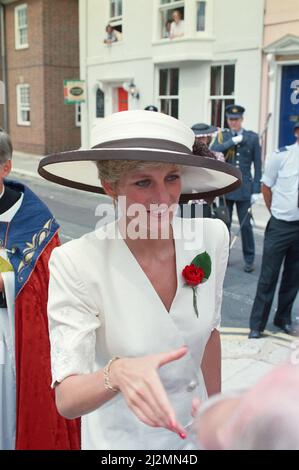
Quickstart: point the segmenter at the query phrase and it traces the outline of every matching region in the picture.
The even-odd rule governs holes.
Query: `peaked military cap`
[[[226,108],[226,114],[229,119],[237,119],[243,117],[243,113],[245,112],[245,108],[239,105],[228,105]]]

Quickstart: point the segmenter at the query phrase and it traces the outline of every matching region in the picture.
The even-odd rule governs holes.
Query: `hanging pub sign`
[[[86,100],[85,81],[79,80],[64,80],[64,103],[67,104],[71,104],[84,102]]]

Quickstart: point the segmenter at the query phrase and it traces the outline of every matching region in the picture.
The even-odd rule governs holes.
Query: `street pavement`
[[[253,206],[254,226],[256,245],[256,269],[254,273],[247,274],[242,270],[243,266],[241,241],[239,236],[231,251],[228,268],[224,284],[221,337],[222,343],[222,354],[223,390],[237,389],[251,386],[256,380],[282,361],[290,360],[295,361],[299,358],[299,341],[290,336],[283,333],[272,325],[272,321],[276,300],[275,296],[268,326],[263,338],[256,340],[248,340],[248,321],[255,294],[261,262],[264,230],[270,215],[261,199]],[[37,175],[37,168],[40,157],[19,152],[15,152],[13,158],[13,170],[12,177],[20,180],[31,187],[51,209],[61,226],[61,241],[65,242],[78,237],[94,229],[99,221],[96,211],[99,203],[108,201],[107,197],[87,193],[60,186],[46,181]],[[294,320],[299,320],[299,301],[298,296],[294,308]],[[232,235],[238,233],[238,224],[234,214],[232,229]]]

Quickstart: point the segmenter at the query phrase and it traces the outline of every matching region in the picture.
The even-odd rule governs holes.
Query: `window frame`
[[[109,0],[109,17],[112,19],[117,19],[122,18],[123,14],[123,0]],[[112,3],[116,3],[117,5],[121,4],[121,11],[122,11],[121,15],[111,16],[111,7]]]
[[[179,109],[180,102],[179,95],[180,75],[180,68],[178,67],[160,67],[158,70],[158,99],[160,112],[162,108],[161,103],[162,100],[174,101],[175,99],[178,103],[178,114],[177,118],[179,118],[179,113],[180,107]],[[178,86],[177,84],[178,91],[177,95],[172,95],[168,94],[160,95],[160,78],[161,70],[167,70],[167,79],[166,92],[170,91],[170,75],[169,71],[173,69],[176,69],[178,72]],[[170,114],[168,115],[172,116],[174,115]]]
[[[101,119],[105,117],[105,108],[106,110],[105,101],[105,93],[102,87],[99,86],[96,90],[95,98],[96,102],[95,101],[96,109],[96,117],[97,119]],[[100,99],[101,101],[100,105],[98,101]],[[100,114],[99,111],[102,111]],[[101,95],[100,97],[97,95]],[[101,107],[100,106],[101,103]]]
[[[161,0],[158,0],[158,14],[160,29],[158,40],[169,39],[169,38],[164,35],[165,33],[165,28],[166,14],[163,21],[162,20],[162,16],[170,10],[172,11],[178,9],[183,8],[184,10],[184,16],[183,20],[185,20],[185,16],[186,0],[171,0],[164,4],[161,3]],[[173,38],[172,41],[176,40],[177,39],[181,39],[186,36],[186,32],[182,38]]]
[[[108,20],[107,24],[111,25],[113,27],[121,26],[121,32],[119,32],[121,35],[117,42],[118,42],[122,41],[123,29],[123,13],[124,5],[123,0],[109,0],[109,7]],[[121,8],[122,14],[120,15],[115,16],[111,16],[111,5],[113,1],[116,1],[121,2]],[[111,43],[114,44],[116,43]]]
[[[210,88],[209,97],[210,111],[209,116],[210,114],[210,120],[212,125],[219,125],[214,122],[212,114],[213,110],[213,102],[220,100],[221,102],[221,123],[220,127],[223,128],[225,127],[226,118],[225,115],[225,102],[229,100],[233,101],[234,105],[236,98],[235,87],[236,89],[236,64],[227,62],[228,63],[213,63],[210,67]],[[225,66],[234,66],[234,87],[233,94],[229,95],[224,94],[224,72]],[[217,95],[211,95],[212,75],[212,67],[221,67],[220,90],[221,93]]]
[[[208,4],[207,0],[196,0],[196,24],[195,28],[196,34],[202,34],[207,32],[207,16]],[[204,25],[204,29],[203,30],[199,30],[197,29],[198,25],[198,19],[197,15],[198,9],[200,3],[204,3],[205,5]]]
[[[15,7],[14,11],[15,19],[15,49],[19,50],[28,48],[29,46],[28,34],[29,30],[28,13],[28,5],[29,4],[25,3],[19,5]],[[25,27],[20,27],[19,22],[19,17],[18,12],[25,9],[26,13],[26,20],[27,22]],[[27,42],[23,44],[21,44],[21,39],[20,30],[22,29],[26,29],[27,33]]]
[[[24,121],[22,118],[22,112],[25,111],[29,111],[30,115],[31,113],[30,92],[30,86],[31,85],[23,83],[25,84],[17,84],[17,124],[21,126],[30,126],[31,124],[31,115],[29,121]],[[29,89],[29,102],[27,105],[23,105],[21,101],[21,88],[25,88]]]

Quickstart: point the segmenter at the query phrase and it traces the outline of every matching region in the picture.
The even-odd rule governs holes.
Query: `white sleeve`
[[[266,164],[264,173],[261,180],[262,183],[271,188],[275,185],[278,175],[282,160],[281,153],[274,152],[270,157],[266,158]]]
[[[227,267],[229,252],[229,234],[228,230],[226,226],[221,220],[218,221],[221,226],[219,231],[221,235],[219,236],[218,245],[216,249],[216,258],[215,256],[216,263],[215,270],[216,268],[215,304],[215,312],[212,330],[217,329],[219,330],[221,321],[221,311],[223,292],[223,285]]]
[[[100,327],[101,323],[98,317],[99,313],[91,301],[84,283],[77,271],[76,266],[65,252],[62,247],[53,250],[49,264],[50,273],[48,307],[49,329],[51,348],[52,386],[71,375],[87,374],[93,372],[93,367],[95,356],[95,349],[96,329]]]
[[[172,36],[174,33],[175,23],[176,22],[172,21],[170,27],[170,35]]]

